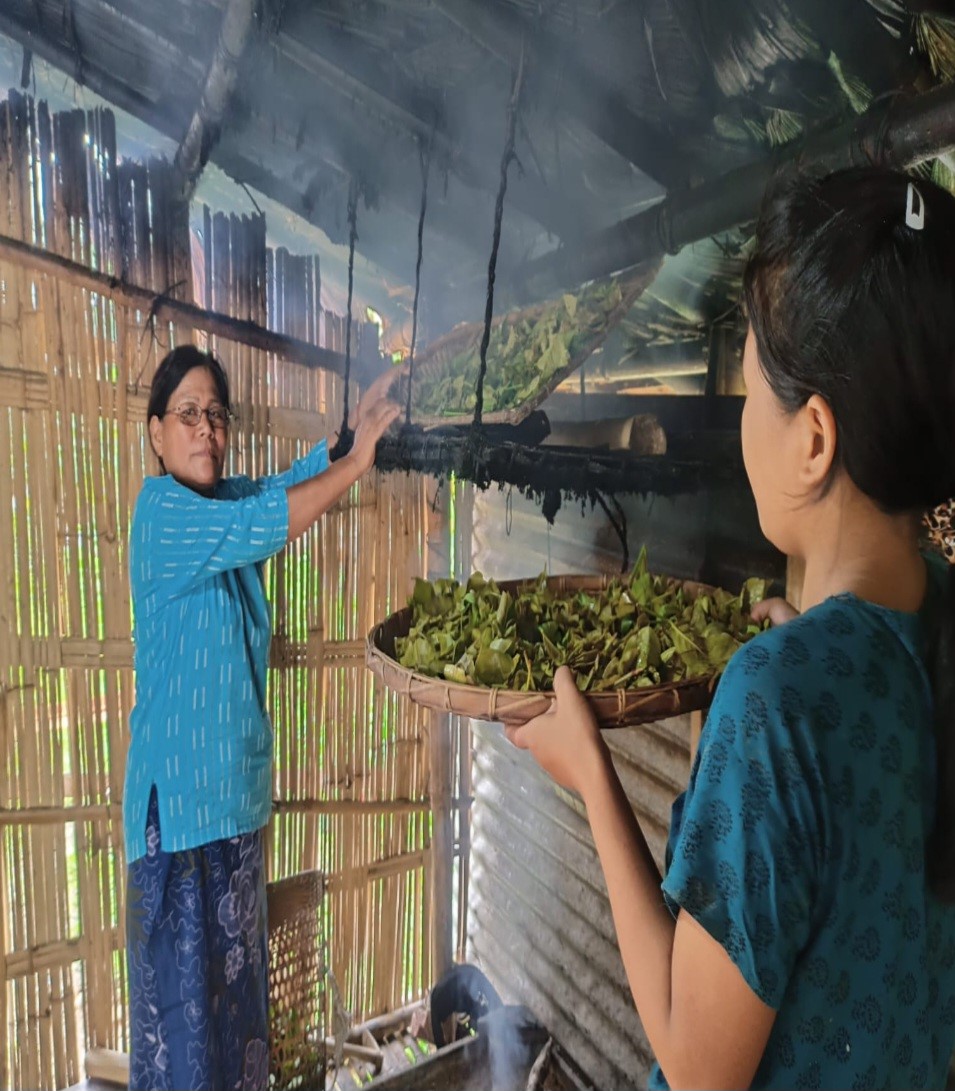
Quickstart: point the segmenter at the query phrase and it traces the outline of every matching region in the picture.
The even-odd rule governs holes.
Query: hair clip
[[[925,208],[923,198],[913,183],[909,181],[907,191],[905,221],[906,226],[915,230],[922,230],[925,222]]]

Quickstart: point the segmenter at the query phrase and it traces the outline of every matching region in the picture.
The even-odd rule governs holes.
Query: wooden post
[[[432,979],[437,982],[452,967],[454,950],[452,913],[454,833],[451,813],[452,775],[451,716],[434,711],[427,715],[429,746],[429,793],[432,817],[430,908],[432,950]],[[452,575],[453,559],[452,529],[449,517],[451,481],[429,480],[426,494],[435,498],[429,509],[427,574],[430,579]]]
[[[453,829],[451,809],[451,747],[450,742],[451,718],[448,714],[434,712],[429,715],[430,793],[432,811],[431,880],[432,961],[434,981],[440,980],[453,964],[453,928],[452,905],[453,873]]]

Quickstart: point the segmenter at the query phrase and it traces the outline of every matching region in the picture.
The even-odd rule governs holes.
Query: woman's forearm
[[[288,528],[288,542],[293,541],[313,525],[362,476],[364,469],[350,453],[332,463],[324,472],[287,488],[289,513]]]
[[[582,791],[596,847],[607,883],[610,903],[622,958],[636,1007],[653,1050],[663,1065],[669,1051],[671,999],[671,969],[675,923],[663,899],[660,874],[615,770],[606,746],[602,744]]]

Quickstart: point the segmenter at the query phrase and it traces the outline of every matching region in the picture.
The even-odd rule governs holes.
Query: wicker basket
[[[488,424],[518,424],[550,395],[565,378],[581,367],[600,345],[609,333],[626,315],[634,303],[656,276],[660,262],[647,262],[620,276],[622,301],[609,313],[601,333],[583,340],[566,365],[557,371],[529,398],[519,405],[482,413],[482,422]],[[450,362],[459,354],[479,348],[484,328],[483,323],[467,323],[458,326],[423,350],[415,359],[413,381],[415,385],[441,374]],[[414,413],[413,422],[425,428],[471,423],[474,411],[436,415]],[[512,311],[498,317],[492,322],[492,340],[503,323],[519,319],[537,319],[551,303],[541,303],[516,312]],[[401,405],[406,404],[407,386],[402,382],[394,395]],[[475,386],[478,378],[476,369],[473,376]]]
[[[395,639],[407,635],[411,627],[412,608],[406,607],[387,618],[372,629],[366,641],[366,664],[386,685],[422,706],[486,721],[521,724],[551,708],[554,695],[552,691],[527,692],[450,682],[403,667],[395,659]],[[585,694],[601,728],[632,726],[706,708],[710,704],[717,679],[717,675],[707,675],[687,680],[638,689],[623,689]],[[547,585],[558,595],[605,590],[613,576],[567,575],[548,578]],[[689,599],[714,590],[706,585],[688,581],[671,581],[682,585]],[[499,588],[514,593],[536,584],[536,580],[500,581]]]
[[[320,871],[308,871],[267,885],[269,966],[270,1070],[269,1086],[272,1091],[291,1091],[295,1089],[324,1088],[326,1067],[325,1026],[325,993],[326,971],[323,904],[324,876]]]

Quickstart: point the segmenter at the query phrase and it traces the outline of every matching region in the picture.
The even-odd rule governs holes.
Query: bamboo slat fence
[[[86,1048],[127,1049],[122,791],[133,680],[127,553],[129,515],[144,476],[157,471],[143,428],[150,378],[167,347],[203,335],[97,293],[61,274],[0,258],[0,500],[0,1087],[62,1088],[81,1079]],[[429,754],[423,716],[374,686],[362,660],[362,638],[373,622],[405,600],[411,576],[426,567],[427,509],[421,479],[394,475],[361,483],[315,529],[276,558],[269,568],[275,626],[270,692],[275,738],[275,811],[268,840],[271,878],[319,867],[327,874],[328,958],[346,1007],[356,1019],[392,1009],[421,994],[431,980]],[[113,118],[109,111],[50,113],[45,105],[13,92],[0,107],[0,233],[144,288],[342,351],[343,320],[321,309],[319,262],[266,248],[264,218],[205,214],[200,243],[191,237],[187,209],[175,203],[167,165],[118,160]],[[342,380],[238,342],[209,339],[229,372],[238,415],[227,472],[274,473],[339,426]],[[358,342],[366,353],[377,350],[375,327],[363,324]]]

